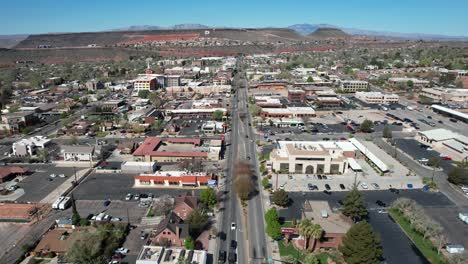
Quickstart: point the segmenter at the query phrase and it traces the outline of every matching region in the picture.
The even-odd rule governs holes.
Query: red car
[[[452,160],[452,158],[450,157],[444,157],[441,159],[448,161]]]

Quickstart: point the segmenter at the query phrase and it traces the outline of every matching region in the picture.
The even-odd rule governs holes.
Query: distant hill
[[[350,35],[357,36],[363,36],[379,38],[388,39],[394,39],[417,40],[435,40],[448,41],[452,40],[459,41],[464,41],[468,40],[468,36],[451,36],[436,34],[409,33],[403,33],[382,31],[368,30],[352,28],[340,27],[334,25],[324,24],[296,24],[287,27],[294,30],[300,34],[305,36],[310,34],[321,28],[333,28],[340,29],[344,32]]]
[[[27,38],[29,36],[27,35],[0,35],[0,48],[9,48],[13,47],[23,40]]]
[[[314,39],[338,38],[345,38],[351,36],[343,31],[343,30],[335,28],[319,28],[312,33],[307,36]]]
[[[212,37],[223,38],[242,41],[261,42],[294,42],[303,40],[307,40],[307,38],[290,29],[282,28],[241,29],[217,28],[205,28],[201,29],[169,29],[147,30],[125,31],[92,32],[74,33],[47,34],[31,35],[16,45],[15,48],[35,48],[40,45],[51,45],[52,48],[75,47],[84,47],[93,44],[103,47],[116,45],[116,44],[129,42],[148,37],[171,35],[197,34],[201,37]],[[185,27],[179,24],[178,28]]]
[[[210,28],[210,27],[205,25],[199,24],[179,24],[175,25],[166,27],[147,25],[136,25],[122,28],[112,29],[109,31],[138,31],[157,30],[164,30],[185,29],[203,29]]]

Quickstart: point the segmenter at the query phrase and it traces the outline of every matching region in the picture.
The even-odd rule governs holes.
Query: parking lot
[[[458,218],[458,214],[461,212],[468,212],[468,207],[466,206],[464,207],[429,207],[425,208],[426,213],[432,217],[435,220],[440,223],[446,232],[446,235],[450,244],[460,244],[466,248],[464,249],[468,248],[468,230],[467,225]],[[465,249],[466,256],[468,257],[468,253]]]
[[[131,224],[139,224],[142,218],[145,214],[148,208],[142,208],[138,206],[138,201],[126,201],[112,200],[108,206],[104,206],[104,200],[77,200],[76,203],[77,209],[81,217],[86,217],[90,214],[96,215],[103,212],[113,217],[117,217],[121,218],[123,222],[127,222],[129,218]]]
[[[156,197],[167,194],[173,196],[193,191],[192,188],[177,189],[173,188],[168,189],[166,188],[133,188],[135,174],[102,174],[92,173],[73,191],[74,197],[78,200],[102,200],[106,199],[117,200],[124,200],[127,193],[152,193]],[[198,194],[198,189],[194,191]]]
[[[58,167],[54,165],[50,164],[51,165],[27,165],[21,166],[29,168],[33,172],[31,175],[27,176],[20,182],[17,184],[26,192],[22,196],[17,199],[18,202],[39,202],[52,192],[65,181],[70,177],[73,177],[74,173],[73,168],[67,167]],[[58,177],[52,178],[49,176],[52,174],[58,175],[63,173],[66,177],[64,178]]]

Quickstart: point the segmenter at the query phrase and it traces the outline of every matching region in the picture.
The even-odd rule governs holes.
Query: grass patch
[[[301,251],[296,249],[292,244],[292,242],[291,241],[288,245],[284,244],[284,241],[278,241],[278,245],[280,254],[280,256],[284,257],[285,256],[292,256],[296,258],[300,261],[303,261],[307,254],[306,254]],[[320,264],[327,264],[328,262],[329,255],[326,253],[321,253],[316,255],[319,260]],[[293,223],[289,221],[285,223]]]
[[[106,137],[108,133],[106,132],[100,131],[96,133],[96,137],[101,138],[105,137],[105,135]]]
[[[294,226],[292,221],[284,221],[281,225],[281,227],[286,228],[293,228]]]
[[[297,258],[298,260],[303,261],[306,255],[306,254],[303,253],[295,248],[292,244],[292,242],[290,242],[286,245],[285,243],[284,245],[284,241],[278,241],[278,244],[280,256],[287,256],[289,255]]]
[[[429,262],[436,264],[441,263],[439,264],[445,263],[444,259],[438,253],[437,255],[437,250],[429,240],[424,238],[420,233],[413,229],[409,221],[405,218],[401,212],[397,209],[391,208],[393,209],[389,209],[389,213],[393,218],[400,226],[406,234],[413,242],[416,246]]]
[[[155,215],[153,207],[149,207],[151,208],[149,209],[146,216],[149,217],[154,217]]]

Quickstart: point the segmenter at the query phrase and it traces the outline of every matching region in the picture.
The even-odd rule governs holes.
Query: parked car
[[[367,183],[363,182],[359,185],[364,189],[368,189],[368,187]]]
[[[105,199],[103,203],[104,207],[105,207],[109,206],[111,202],[111,200],[110,199],[106,199],[106,201]]]
[[[58,177],[63,178],[67,177],[64,175],[66,174],[59,174]]]
[[[377,200],[376,203],[377,205],[382,207],[386,207],[386,203],[380,200]]]
[[[325,189],[329,191],[331,190],[331,188],[329,184],[325,184]]]
[[[128,193],[125,198],[126,201],[128,201],[132,199],[133,195],[130,193]]]
[[[339,187],[343,190],[345,190],[346,189],[344,185],[345,184],[339,184]]]
[[[140,194],[136,193],[138,194],[136,194],[135,193],[134,200],[139,200],[140,198]]]
[[[50,174],[50,178],[56,178],[57,177],[56,174]]]
[[[317,175],[317,177],[320,181],[322,178],[322,176],[321,175]]]
[[[218,263],[225,263],[227,254],[226,255],[226,251],[222,251],[222,249],[219,253],[218,259]]]
[[[377,183],[371,183],[371,186],[375,189],[377,190],[381,188],[380,187]]]
[[[141,231],[140,234],[140,239],[144,240],[145,238],[146,240],[147,234],[144,232],[146,231]]]
[[[395,188],[389,188],[390,192],[397,194],[399,194],[399,190]]]
[[[121,248],[116,249],[115,252],[115,253],[126,254],[130,251],[126,248],[121,247]]]

